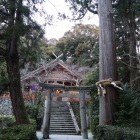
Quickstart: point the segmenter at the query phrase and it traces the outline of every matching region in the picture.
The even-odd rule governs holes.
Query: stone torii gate
[[[53,90],[57,89],[67,91],[79,91],[80,95],[79,94],[80,102],[80,113],[81,123],[82,135],[83,139],[88,139],[87,127],[86,116],[85,99],[85,93],[89,92],[89,91],[94,88],[90,86],[77,86],[79,87],[73,86],[74,87],[70,86],[64,86],[56,85],[52,85],[41,83],[39,83],[39,86],[43,88],[41,89],[45,89],[48,90],[47,97],[47,106],[45,110],[45,117],[46,115],[44,122],[45,125],[43,131],[43,138],[45,139],[49,138],[49,134],[50,122],[51,106],[51,102],[53,94],[52,95],[53,91]]]

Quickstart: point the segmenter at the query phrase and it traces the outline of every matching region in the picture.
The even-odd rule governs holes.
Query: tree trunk
[[[24,103],[21,90],[20,81],[20,77],[18,63],[18,54],[16,53],[13,55],[11,55],[7,50],[7,67],[8,75],[10,82],[10,92],[13,109],[13,112],[15,116],[16,122],[19,124],[26,124],[24,123],[28,124],[29,123],[29,119],[28,119],[24,104]],[[7,46],[7,48],[10,48],[10,43],[8,43]]]
[[[101,80],[105,79],[112,78],[113,82],[117,80],[117,67],[116,54],[116,50],[114,40],[113,19],[112,21],[112,1],[110,0],[99,0],[98,2],[99,10],[98,8],[99,18],[99,59],[99,79]],[[101,93],[100,98],[99,117],[99,123],[100,125],[105,124],[112,124],[115,120],[115,113],[116,109],[115,106],[117,90],[115,88],[111,87],[107,86],[109,87],[106,87],[106,94],[104,97]]]
[[[133,7],[133,3],[132,0],[129,0],[129,12],[128,16],[129,14],[129,20],[130,18],[129,22],[130,36],[130,46],[129,50],[130,58],[130,85],[131,87],[135,87],[137,84],[135,83],[137,83],[136,79],[137,77],[137,73],[138,71],[136,67],[137,67],[137,60],[136,45],[136,31],[135,16],[135,11]]]
[[[22,95],[20,81],[19,64],[18,48],[19,38],[20,34],[19,34],[17,29],[15,29],[19,27],[17,27],[21,22],[21,14],[20,9],[22,5],[22,0],[19,0],[18,5],[18,9],[16,9],[16,4],[17,4],[16,0],[14,0],[9,2],[10,7],[9,11],[9,15],[8,24],[9,31],[6,43],[6,56],[7,68],[8,76],[10,83],[10,90],[11,100],[13,108],[13,112],[15,116],[16,122],[19,124],[29,124],[29,120],[26,112]],[[16,19],[15,17],[16,14]]]

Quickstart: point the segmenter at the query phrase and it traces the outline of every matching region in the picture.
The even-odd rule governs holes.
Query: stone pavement
[[[61,135],[51,134],[50,137],[50,139],[46,139],[45,140],[50,140],[51,139],[52,140],[86,140],[84,139],[83,139],[81,135]],[[37,131],[37,134],[38,140],[43,140],[42,138],[43,136],[41,131]],[[88,140],[93,140],[93,135],[90,133],[88,133]]]

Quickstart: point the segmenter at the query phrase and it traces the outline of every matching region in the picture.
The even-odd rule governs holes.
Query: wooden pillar
[[[80,111],[81,125],[82,135],[83,139],[88,139],[87,127],[86,114],[85,100],[85,95],[84,91],[80,91]]]
[[[48,139],[49,138],[49,134],[50,122],[51,106],[51,102],[52,98],[51,95],[52,91],[53,90],[49,89],[47,95],[47,104],[45,109],[44,118],[44,122],[43,120],[44,123],[43,136],[44,139]]]

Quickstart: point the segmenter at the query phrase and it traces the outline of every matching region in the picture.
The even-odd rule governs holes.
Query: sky
[[[44,27],[45,33],[45,37],[48,39],[54,38],[58,39],[62,37],[64,34],[66,32],[70,30],[72,26],[76,25],[74,24],[82,23],[79,21],[75,22],[71,22],[67,20],[61,20],[57,19],[58,15],[58,12],[65,13],[68,15],[71,15],[71,13],[69,9],[69,8],[65,2],[65,0],[46,0],[44,4],[43,2],[43,8],[47,14],[49,14],[53,15],[53,21],[51,27],[50,25],[46,25],[45,29]],[[98,20],[98,16],[96,15],[94,15],[90,13],[87,13],[89,14],[85,16],[82,22],[83,24],[94,24],[98,26],[99,24]],[[35,17],[38,23],[41,24],[44,22],[44,18],[42,18],[38,15],[35,16],[37,17]],[[90,16],[90,20],[89,18]]]

